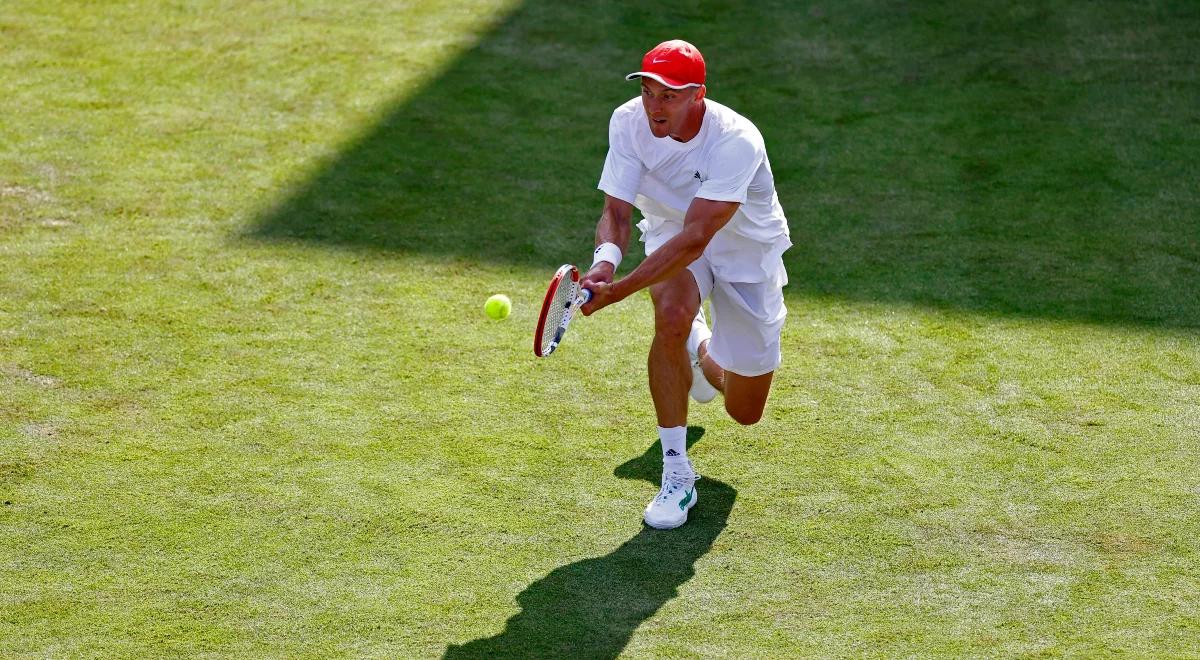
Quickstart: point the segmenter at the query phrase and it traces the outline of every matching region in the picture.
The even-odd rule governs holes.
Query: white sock
[[[711,338],[712,334],[707,325],[702,306],[693,321],[687,341],[687,350],[689,354],[694,359],[699,357],[699,347],[705,341]]]
[[[665,428],[660,426],[658,429],[665,465],[675,466],[682,465],[688,465],[686,442],[686,427],[682,426]]]

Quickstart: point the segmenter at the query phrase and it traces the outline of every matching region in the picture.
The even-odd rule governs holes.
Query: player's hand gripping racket
[[[554,352],[563,338],[576,310],[591,299],[592,292],[579,286],[580,273],[574,265],[566,264],[559,268],[550,283],[542,306],[534,336],[534,352],[539,357],[545,357]]]

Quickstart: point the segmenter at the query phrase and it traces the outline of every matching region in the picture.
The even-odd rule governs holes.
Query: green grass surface
[[[1200,13],[1193,2],[676,3],[422,2],[80,3],[12,1],[0,10],[0,656],[579,656],[989,655],[1200,656],[1200,184]],[[609,111],[636,91],[621,79],[650,45],[677,36],[696,42],[710,60],[710,95],[748,115],[763,130],[793,234],[784,363],[763,422],[744,429],[710,405],[692,410],[691,453],[704,477],[691,522],[672,533],[644,529],[639,511],[656,489],[658,459],[644,368],[652,312],[644,295],[574,325],[572,341],[550,360],[534,360],[529,339],[546,278],[560,262],[588,259]],[[488,321],[480,306],[492,292],[508,293],[516,306],[508,321]]]

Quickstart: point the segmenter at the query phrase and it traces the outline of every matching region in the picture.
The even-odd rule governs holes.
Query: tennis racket
[[[566,264],[559,268],[550,282],[541,310],[534,336],[534,353],[539,357],[545,357],[554,352],[563,338],[576,310],[591,299],[592,292],[579,286],[580,273],[574,265]]]

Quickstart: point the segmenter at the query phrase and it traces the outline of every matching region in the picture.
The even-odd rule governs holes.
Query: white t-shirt
[[[637,225],[644,233],[681,230],[686,211],[694,198],[741,203],[737,212],[713,238],[704,252],[717,276],[728,281],[755,282],[777,279],[786,282],[781,255],[791,244],[787,222],[774,187],[773,176],[761,134],[749,120],[715,101],[705,99],[705,113],[699,134],[686,142],[653,136],[639,96],[616,108],[609,125],[609,149],[598,188],[607,194],[630,203],[640,210],[645,219]]]

